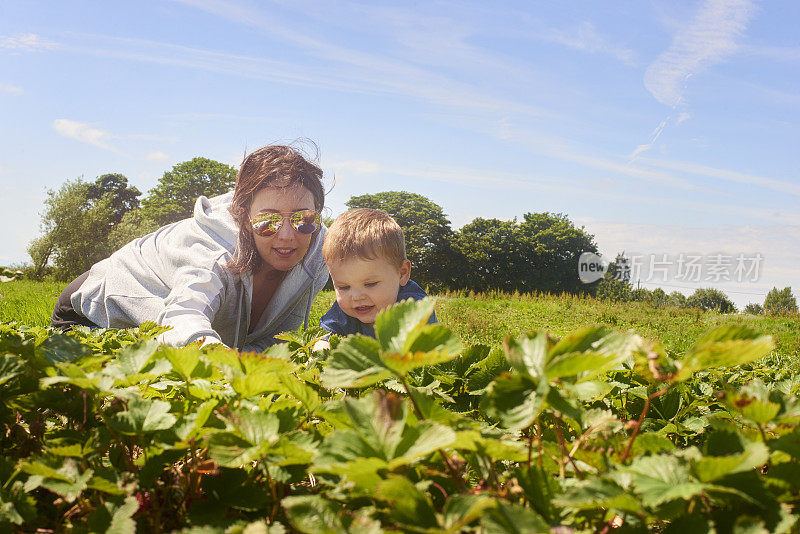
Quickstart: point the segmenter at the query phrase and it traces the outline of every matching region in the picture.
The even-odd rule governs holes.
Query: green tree
[[[627,302],[631,300],[632,286],[629,280],[629,273],[623,272],[623,267],[629,263],[623,253],[618,253],[614,260],[609,265],[603,277],[596,286],[596,291],[595,295],[598,300],[614,302]]]
[[[128,186],[128,180],[124,175],[115,173],[116,174],[106,174],[97,178],[95,182],[87,186],[87,199],[93,202],[96,202],[103,198],[107,199],[108,207],[110,211],[110,223],[113,225],[120,223],[126,213],[139,207],[139,197],[142,193],[135,187]]]
[[[786,287],[780,291],[777,287],[774,287],[766,296],[763,306],[765,312],[772,315],[777,314],[798,313],[797,299],[793,296],[791,287]]]
[[[578,274],[578,263],[581,252],[597,252],[594,236],[588,233],[581,227],[576,227],[565,214],[526,213],[518,227],[519,252],[523,264],[518,273],[520,289],[526,291],[568,292],[572,293],[595,292],[596,284],[588,285],[581,283]]]
[[[460,257],[463,258],[460,280],[458,285],[475,291],[500,290],[509,291],[534,289],[521,287],[521,274],[527,267],[521,250],[516,221],[503,221],[496,219],[477,218],[460,229],[456,238],[456,244]]]
[[[41,222],[42,236],[32,241],[28,250],[34,264],[35,273],[43,273],[48,264],[52,264],[53,272],[57,277],[64,280],[71,279],[89,269],[92,265],[108,256],[112,251],[109,246],[107,236],[115,216],[109,196],[103,195],[95,199],[89,199],[89,185],[79,179],[72,181],[68,181],[57,191],[49,190]]]
[[[668,302],[668,297],[662,288],[656,288],[650,292],[649,302],[650,302],[652,306],[660,308],[666,306]]]
[[[686,307],[691,308],[699,308],[705,310],[714,310],[723,313],[731,313],[736,311],[736,308],[732,301],[722,292],[716,289],[710,288],[699,288],[692,295],[687,298]]]
[[[177,164],[171,170],[164,173],[157,186],[153,188],[142,202],[144,219],[150,219],[160,226],[181,220],[192,216],[194,204],[199,196],[204,195],[209,197],[225,193],[233,188],[235,184],[237,172],[232,166],[202,157],[196,157],[189,161]]]
[[[454,254],[452,249],[453,233],[450,224],[441,207],[421,195],[404,191],[391,191],[374,194],[367,194],[353,197],[345,204],[350,208],[369,208],[383,210],[394,218],[404,231],[407,257],[412,262],[412,278],[423,287],[429,285],[436,288],[451,287],[454,267]]]
[[[682,308],[686,307],[687,297],[678,291],[674,291],[669,294],[667,301],[667,305],[677,308]]]
[[[748,314],[757,315],[762,314],[764,311],[763,307],[759,304],[755,303],[750,303],[745,306],[743,311]]]

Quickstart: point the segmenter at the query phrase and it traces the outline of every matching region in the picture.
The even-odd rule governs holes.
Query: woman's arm
[[[221,336],[211,325],[226,294],[226,284],[220,272],[194,266],[179,267],[174,275],[172,288],[169,294],[164,300],[164,308],[155,322],[172,328],[159,337],[159,341],[170,345],[183,346],[204,338],[203,344],[214,343],[223,343]],[[235,322],[236,316],[230,319]]]

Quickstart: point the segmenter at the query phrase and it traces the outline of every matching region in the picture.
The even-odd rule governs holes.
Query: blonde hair
[[[406,259],[405,244],[403,230],[395,220],[385,212],[381,210],[366,208],[359,208],[347,211],[336,219],[326,233],[322,250],[323,255],[327,263],[351,259],[356,257],[368,260],[372,260],[382,257],[399,268]]]

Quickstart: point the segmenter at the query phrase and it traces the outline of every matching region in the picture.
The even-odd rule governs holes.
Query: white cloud
[[[108,140],[116,137],[108,132],[94,128],[89,124],[67,119],[56,119],[53,123],[53,127],[56,132],[64,137],[72,139],[104,149],[116,152],[116,149],[108,144]]]
[[[654,167],[713,178],[756,186],[796,196],[800,196],[800,184],[782,181],[766,177],[711,167],[703,165],[692,163],[645,158],[641,158],[640,162]]]
[[[15,37],[0,37],[0,48],[22,51],[51,50],[59,47],[58,43],[43,38],[33,33]]]
[[[535,35],[543,40],[558,43],[573,49],[591,53],[599,53],[611,56],[629,65],[634,65],[638,57],[633,50],[613,44],[598,33],[592,23],[585,21],[578,28],[569,31],[540,27]]]
[[[691,119],[692,115],[691,113],[687,112],[681,112],[676,120],[676,124],[680,124],[690,119]]]
[[[149,161],[165,161],[169,160],[169,156],[162,152],[158,151],[154,151],[147,154],[146,159]]]
[[[17,86],[0,83],[0,91],[16,95],[19,95],[23,93],[23,89],[21,87]]]
[[[646,144],[638,145],[636,149],[632,153],[629,157],[630,161],[634,160],[638,155],[652,148],[660,136],[669,121],[669,117],[662,121],[651,134],[650,141]]]
[[[685,82],[692,76],[702,71],[710,65],[718,62],[738,50],[736,40],[744,31],[753,11],[753,3],[748,0],[705,0],[701,8],[689,22],[677,32],[670,47],[664,52],[647,68],[644,78],[644,85],[656,99],[663,104],[675,108],[685,103],[683,95]]]

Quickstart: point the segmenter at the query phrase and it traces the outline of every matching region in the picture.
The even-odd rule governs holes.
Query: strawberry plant
[[[150,323],[125,331],[79,329],[71,334],[0,323],[0,530],[15,532],[372,532],[394,531],[427,533],[581,531],[797,532],[800,501],[800,379],[759,363],[774,347],[773,339],[742,326],[724,326],[708,332],[683,354],[669,354],[660,344],[630,332],[616,332],[602,326],[582,328],[558,340],[542,330],[504,339],[503,347],[465,346],[443,325],[427,325],[433,302],[403,302],[380,313],[375,325],[376,339],[360,336],[331,340],[331,349],[313,353],[320,329],[282,334],[280,343],[261,354],[242,353],[220,346],[167,347],[153,341],[162,328]]]

